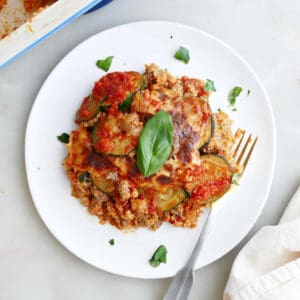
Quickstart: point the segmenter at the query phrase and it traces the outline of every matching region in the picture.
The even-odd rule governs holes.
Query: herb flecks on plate
[[[101,59],[97,60],[96,64],[98,68],[99,68],[106,72],[110,69],[112,63],[113,57],[114,56],[109,56],[104,59]]]
[[[190,59],[189,50],[184,47],[180,46],[180,47],[175,54],[175,57],[176,59],[181,61],[185,63],[186,64],[188,63]]]
[[[57,136],[57,139],[61,142],[67,144],[69,143],[69,134],[65,133],[60,134],[62,135]]]
[[[114,246],[115,242],[114,239],[110,239],[108,243],[112,246]]]
[[[137,165],[141,173],[146,177],[147,177],[159,171],[170,155],[173,143],[173,126],[172,119],[169,113],[162,110],[157,113],[150,119],[146,123],[143,129],[138,141],[137,154]]]
[[[216,88],[214,84],[214,81],[213,81],[209,79],[207,79],[207,80],[204,87],[204,91],[207,92],[216,92]]]
[[[236,103],[236,99],[240,94],[240,93],[244,90],[240,87],[237,86],[230,90],[230,91],[228,95],[228,101],[230,106],[234,106]]]
[[[160,245],[154,253],[152,257],[149,261],[150,265],[153,267],[157,267],[161,264],[159,263],[166,263],[167,261],[167,250],[165,246],[164,245]]]

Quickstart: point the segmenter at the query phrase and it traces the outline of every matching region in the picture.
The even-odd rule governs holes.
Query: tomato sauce
[[[226,191],[228,187],[231,183],[231,177],[224,175],[222,175],[222,177],[213,181],[208,181],[203,184],[198,185],[194,190],[191,195],[191,197],[193,200],[201,203],[208,199],[217,195],[219,195]]]

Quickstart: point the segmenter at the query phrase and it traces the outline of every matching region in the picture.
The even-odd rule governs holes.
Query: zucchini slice
[[[199,150],[201,154],[209,144],[211,140],[213,137],[215,130],[215,121],[213,115],[211,115],[211,116],[208,120],[204,125],[201,130],[201,134],[199,144],[200,145]]]
[[[203,165],[203,175],[200,179],[197,186],[192,192],[192,198],[196,198],[201,200],[201,204],[205,204],[214,202],[221,197],[228,191],[230,187],[233,174],[233,170],[228,162],[225,158],[218,155],[211,154],[207,155],[202,155],[201,158]]]
[[[129,72],[113,72],[106,75],[96,82],[91,95],[85,98],[76,114],[76,122],[82,122],[87,121],[91,119],[96,116],[99,111],[107,111],[112,104],[116,102],[118,103],[122,103],[131,96],[133,97],[134,93],[141,89],[145,87],[145,80],[142,74],[137,72],[131,71]],[[130,108],[131,103],[127,104]]]
[[[187,196],[187,194],[184,189],[183,189],[179,187],[177,188],[167,188],[165,192],[164,193],[160,192],[157,192],[157,204],[160,209],[164,212],[169,210],[173,208],[179,204],[184,201]]]
[[[130,153],[137,146],[138,140],[139,135],[142,129],[143,124],[140,122],[137,114],[128,114],[124,115],[120,113],[119,115],[108,115],[104,116],[98,121],[93,130],[92,135],[92,141],[94,148],[96,152],[101,153],[105,155],[120,156],[124,156]]]
[[[116,190],[116,183],[111,179],[109,179],[109,173],[112,171],[105,169],[104,169],[99,172],[95,173],[96,172],[93,172],[91,177],[92,181],[96,187],[104,193],[110,196],[114,195],[113,194]]]
[[[100,99],[95,99],[95,98],[92,94],[85,98],[84,99],[79,109],[76,114],[76,121],[79,122],[84,122],[89,120],[96,116],[99,111],[100,111],[101,103],[105,98],[106,97],[104,97],[99,100]]]

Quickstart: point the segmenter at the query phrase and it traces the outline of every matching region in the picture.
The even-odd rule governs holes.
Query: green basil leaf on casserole
[[[189,50],[184,47],[180,46],[180,47],[175,54],[175,58],[178,60],[183,61],[186,65],[189,62],[190,58],[189,54]]]
[[[112,62],[113,56],[110,56],[106,57],[107,58],[100,60],[102,59],[97,60],[96,64],[98,68],[99,68],[106,72],[110,69]]]
[[[236,102],[236,98],[239,96],[243,89],[240,87],[235,87],[232,89],[231,90],[228,95],[228,101],[230,106],[234,106]]]
[[[130,107],[133,100],[134,94],[134,93],[132,94],[125,99],[122,103],[118,104],[118,107],[119,111],[125,112],[129,110]]]
[[[167,261],[167,250],[165,246],[164,245],[160,245],[154,253],[152,257],[149,261],[150,265],[153,267],[157,267],[161,264],[159,263],[166,263]]]
[[[65,133],[60,134],[62,135],[57,136],[57,139],[61,142],[67,144],[69,143],[69,134]]]
[[[160,170],[163,165],[167,160],[171,152],[172,147],[173,143],[173,126],[172,119],[169,113],[162,110],[157,113],[150,119],[146,122],[145,126],[142,131],[138,141],[137,154],[137,165],[141,173],[146,177],[151,175]]]
[[[205,92],[209,92],[211,91],[216,92],[216,88],[214,84],[214,81],[213,81],[209,79],[208,78],[205,84],[204,89]]]
[[[90,180],[90,176],[89,172],[85,172],[83,173],[78,176],[79,182],[83,183],[84,182],[89,182]]]

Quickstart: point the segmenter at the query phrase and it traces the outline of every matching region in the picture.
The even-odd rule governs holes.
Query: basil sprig
[[[69,143],[69,136],[70,138],[69,134],[65,133],[60,134],[62,135],[57,136],[57,139],[61,142],[67,144]]]
[[[207,79],[207,80],[204,87],[204,91],[206,92],[211,91],[216,92],[216,87],[215,89],[214,81],[213,81],[209,79]]]
[[[112,63],[113,57],[114,56],[109,56],[104,59],[101,59],[97,60],[96,64],[98,68],[99,68],[106,72],[110,69]]]
[[[228,101],[230,106],[234,106],[236,102],[236,98],[239,96],[243,89],[240,87],[237,86],[230,90],[230,91],[228,95]]]
[[[152,118],[147,121],[143,130],[139,138],[137,150],[137,165],[141,173],[146,177],[150,176],[156,172],[161,168],[168,158],[171,152],[173,141],[173,126],[172,119],[169,113],[162,110],[155,114]]]
[[[161,264],[159,263],[166,263],[167,261],[167,250],[165,246],[163,245],[157,248],[157,249],[150,260],[149,261],[150,265],[153,267],[157,267]]]
[[[184,47],[180,46],[180,47],[175,54],[175,57],[176,59],[181,61],[185,63],[186,64],[188,63],[190,59],[189,50]]]

